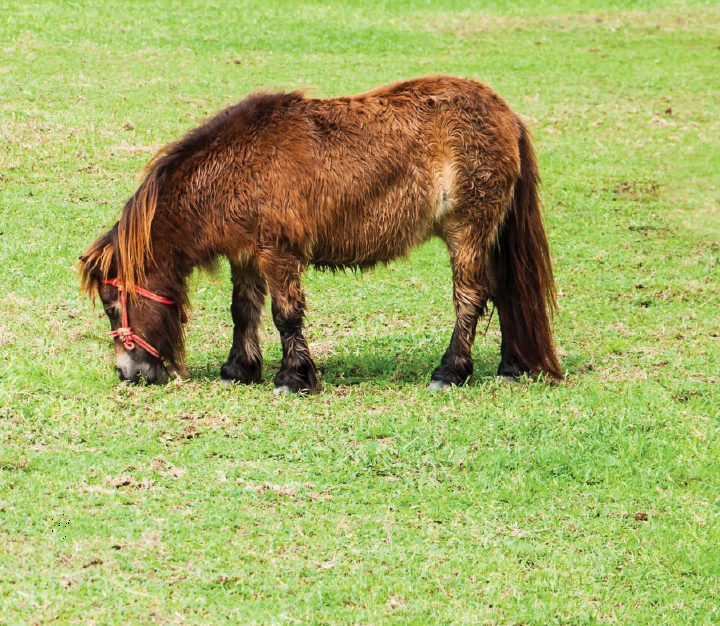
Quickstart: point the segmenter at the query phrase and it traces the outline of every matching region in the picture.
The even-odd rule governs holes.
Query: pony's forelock
[[[81,278],[81,291],[88,294],[92,300],[97,297],[101,280],[108,279],[115,257],[115,251],[114,234],[112,230],[96,240],[82,255],[76,264]]]

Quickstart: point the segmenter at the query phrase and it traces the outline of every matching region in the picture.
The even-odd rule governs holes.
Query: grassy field
[[[720,8],[712,4],[614,0],[313,2],[9,1],[0,12],[0,624],[413,624],[720,624],[720,573]],[[560,296],[555,332],[567,379],[563,384],[499,384],[493,376],[500,355],[497,319],[475,345],[476,375],[469,385],[433,395],[424,389],[450,338],[453,320],[449,263],[441,243],[433,241],[404,261],[361,276],[308,273],[308,335],[325,384],[323,393],[310,397],[273,397],[271,380],[281,353],[269,315],[264,324],[265,385],[227,388],[217,378],[231,342],[228,271],[194,278],[189,339],[190,380],[158,388],[119,385],[105,316],[80,296],[72,264],[89,242],[114,222],[152,151],[253,89],[310,87],[322,95],[357,93],[384,82],[437,72],[477,78],[496,88],[533,128],[544,180],[543,192]]]

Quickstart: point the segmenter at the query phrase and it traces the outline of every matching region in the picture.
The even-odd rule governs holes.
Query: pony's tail
[[[542,373],[557,379],[563,378],[555,351],[550,317],[556,308],[556,294],[548,243],[542,220],[540,200],[538,192],[539,176],[535,155],[526,126],[518,119],[520,127],[519,149],[521,166],[519,177],[515,185],[513,200],[504,225],[500,230],[496,262],[498,285],[497,303],[500,311],[503,336],[506,346],[523,370],[533,373]]]

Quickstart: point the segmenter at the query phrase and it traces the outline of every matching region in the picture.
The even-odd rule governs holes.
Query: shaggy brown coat
[[[323,268],[368,268],[404,255],[433,235],[441,237],[448,246],[453,272],[456,327],[448,350],[432,378],[439,385],[464,382],[472,372],[471,349],[479,316],[491,297],[498,308],[503,339],[500,374],[543,373],[560,378],[548,314],[554,305],[554,282],[537,192],[538,172],[526,127],[495,92],[478,82],[437,75],[383,86],[362,95],[329,99],[309,98],[300,93],[253,95],[221,112],[178,142],[167,146],[150,165],[144,182],[126,205],[118,224],[91,246],[81,259],[84,288],[112,303],[118,294],[98,280],[116,274],[130,292],[138,284],[186,303],[186,279],[194,269],[225,255],[231,263],[234,288],[232,312],[235,325],[233,348],[221,375],[228,380],[251,382],[261,381],[261,361],[256,328],[267,289],[271,293],[273,318],[281,334],[284,358],[275,385],[295,391],[317,387],[315,369],[301,331],[305,301],[299,277],[308,263]],[[132,301],[131,322],[135,332],[158,342],[173,365],[182,367],[183,339],[176,309]]]

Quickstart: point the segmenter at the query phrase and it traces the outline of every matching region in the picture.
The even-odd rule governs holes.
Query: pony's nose
[[[140,370],[135,368],[125,367],[116,367],[118,374],[121,381],[125,381],[133,383],[139,382],[140,378]]]
[[[120,380],[135,383],[139,382],[142,371],[139,363],[137,363],[127,351],[117,352],[116,367]]]

